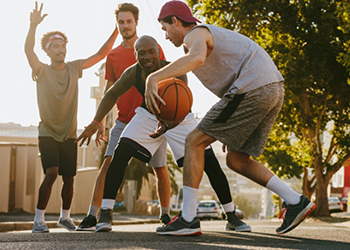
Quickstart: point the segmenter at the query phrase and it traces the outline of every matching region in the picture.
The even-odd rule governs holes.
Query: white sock
[[[102,200],[101,209],[113,209],[115,201],[114,199],[104,199]]]
[[[160,212],[160,216],[164,215],[162,214],[166,214],[169,215],[170,213],[170,207],[161,207]]]
[[[66,210],[62,208],[61,207],[60,218],[63,220],[65,220],[69,218],[70,216],[70,209]]]
[[[301,196],[293,190],[280,179],[276,176],[274,175],[268,182],[266,186],[266,188],[274,192],[282,198],[287,204],[287,205],[291,204],[292,205],[298,204],[300,202],[300,198]]]
[[[228,212],[233,212],[235,208],[234,207],[232,200],[230,203],[223,204],[222,206],[226,214]]]
[[[187,222],[191,222],[196,216],[197,212],[197,205],[198,189],[192,188],[187,186],[183,186],[183,201],[182,216]]]
[[[99,211],[99,207],[93,206],[95,205],[90,205],[88,215],[93,215],[91,216],[97,217]]]
[[[45,220],[44,216],[45,214],[45,210],[41,210],[36,208],[36,211],[34,221],[37,222],[41,221],[44,222]]]

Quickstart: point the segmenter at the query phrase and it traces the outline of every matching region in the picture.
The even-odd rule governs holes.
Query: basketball
[[[158,84],[158,94],[164,101],[167,105],[164,105],[158,101],[157,102],[158,107],[160,111],[160,114],[158,114],[158,118],[167,122],[179,121],[183,120],[190,111],[192,106],[193,100],[192,93],[186,83],[181,80],[177,78],[170,78],[160,81]]]

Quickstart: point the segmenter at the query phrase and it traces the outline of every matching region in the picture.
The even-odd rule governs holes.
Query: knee
[[[74,177],[63,177],[63,183],[65,187],[73,187],[74,181]]]
[[[204,149],[209,145],[212,143],[207,140],[206,139],[206,135],[196,128],[191,132],[188,134],[185,140],[185,148],[191,148],[200,147]]]
[[[239,173],[243,173],[244,172],[246,167],[249,163],[251,160],[249,155],[237,153],[236,152],[234,153],[228,153],[226,157],[226,163],[229,168],[234,171]]]
[[[47,169],[45,176],[45,181],[50,183],[54,183],[57,178],[58,174],[58,172],[56,171],[51,171],[51,169]]]

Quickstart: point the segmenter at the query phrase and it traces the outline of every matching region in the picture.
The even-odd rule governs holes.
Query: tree
[[[348,54],[344,44],[349,44],[350,36],[344,30],[349,31],[348,21],[344,26],[344,19],[340,18],[342,10],[349,10],[349,3],[345,1],[321,0],[281,0],[277,1],[261,0],[254,1],[244,0],[239,1],[227,0],[212,1],[208,0],[189,0],[188,2],[198,16],[202,16],[205,22],[218,25],[225,28],[235,30],[251,38],[260,44],[270,55],[280,70],[285,79],[285,100],[278,119],[283,125],[283,130],[292,134],[310,149],[311,163],[317,181],[316,188],[316,205],[315,216],[329,216],[327,193],[327,187],[331,178],[350,157],[350,107],[349,98],[350,94],[349,75],[344,64],[350,60],[343,56]],[[329,137],[329,144],[325,140],[327,133]]]

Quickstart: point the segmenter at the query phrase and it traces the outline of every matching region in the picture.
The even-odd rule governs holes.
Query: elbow
[[[201,66],[205,63],[205,60],[206,58],[202,56],[198,55],[199,56],[196,56],[193,64],[195,67],[196,68],[200,67]]]

